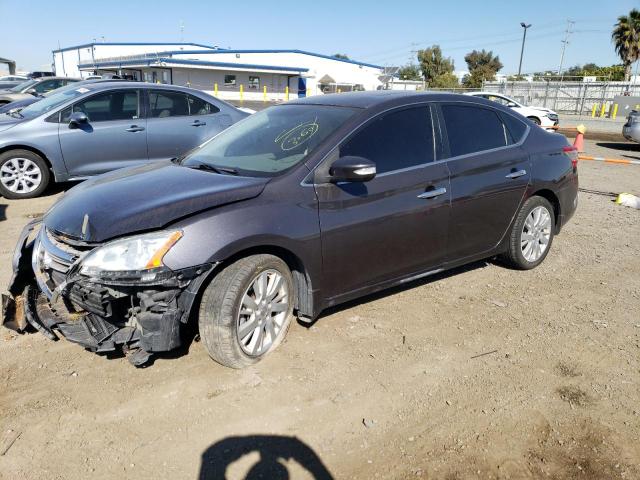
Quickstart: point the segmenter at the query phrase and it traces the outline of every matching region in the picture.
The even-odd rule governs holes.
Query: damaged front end
[[[9,287],[9,295],[2,295],[3,326],[22,332],[31,326],[53,340],[58,340],[58,334],[95,352],[108,352],[120,349],[126,353],[132,364],[139,366],[145,364],[153,353],[172,350],[181,345],[181,325],[187,322],[195,298],[202,284],[215,265],[206,264],[180,270],[170,270],[161,263],[162,257],[180,237],[174,232],[167,238],[174,243],[161,243],[166,238],[159,234],[143,236],[101,244],[93,244],[63,235],[48,228],[37,220],[27,225],[21,234],[13,259],[13,274]],[[100,267],[101,263],[117,264],[135,264],[141,260],[147,263],[143,269],[128,270],[118,269],[111,271]],[[147,242],[146,246],[142,244],[140,238]]]

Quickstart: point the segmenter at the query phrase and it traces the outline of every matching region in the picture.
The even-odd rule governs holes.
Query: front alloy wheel
[[[8,199],[32,198],[38,196],[45,190],[49,180],[49,170],[47,165],[41,157],[33,152],[26,150],[11,150],[0,155],[0,194]]]
[[[200,335],[210,356],[220,364],[234,368],[241,368],[255,363],[274,350],[281,343],[287,332],[292,318],[295,301],[292,275],[286,263],[274,255],[260,254],[246,257],[230,264],[219,272],[204,291],[199,312],[199,323]]]

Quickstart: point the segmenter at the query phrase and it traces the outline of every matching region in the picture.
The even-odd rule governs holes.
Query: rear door
[[[488,107],[470,103],[440,103],[441,118],[445,137],[448,141],[449,153],[448,165],[451,176],[451,197],[452,205],[448,246],[448,256],[451,261],[485,253],[496,246],[506,232],[521,203],[531,176],[529,156],[514,139],[502,120],[503,113]]]
[[[231,125],[231,119],[229,115],[221,114],[219,108],[199,97],[184,92],[165,89],[148,90],[147,137],[149,160],[165,160],[179,156],[202,143],[207,139]]]
[[[435,161],[434,125],[429,105],[397,109],[376,117],[345,141],[327,162],[331,162],[342,156],[352,155],[364,157],[376,163],[377,176],[367,183],[327,183],[316,185],[318,199],[322,244],[323,271],[327,282],[327,297],[333,297],[357,291],[368,286],[438,266],[445,259],[449,208],[449,176],[446,163]]]
[[[59,130],[60,145],[67,169],[72,176],[89,176],[124,167],[147,162],[146,120],[140,117],[141,106],[140,89],[131,89],[116,89],[99,93],[78,102],[61,112]],[[84,112],[88,118],[88,123],[74,128],[68,124],[71,112]]]

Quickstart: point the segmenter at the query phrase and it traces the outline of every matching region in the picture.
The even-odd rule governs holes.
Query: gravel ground
[[[211,362],[199,341],[177,354],[157,359],[148,369],[135,369],[124,359],[93,355],[64,340],[54,343],[37,334],[17,335],[5,329],[0,332],[0,479],[170,479],[221,478],[226,468],[227,478],[259,478],[346,478],[513,479],[526,478],[585,479],[640,478],[640,298],[639,211],[615,205],[609,196],[582,192],[575,217],[555,240],[548,258],[537,270],[525,272],[511,270],[493,262],[481,262],[326,312],[311,329],[295,324],[280,349],[260,364],[238,372]],[[45,211],[60,193],[21,203],[0,199],[0,284],[7,285],[12,247],[27,217]],[[580,166],[581,187],[604,192],[640,193],[640,167],[583,162]],[[638,145],[620,144],[614,149],[587,141],[587,152],[610,157],[640,156]]]

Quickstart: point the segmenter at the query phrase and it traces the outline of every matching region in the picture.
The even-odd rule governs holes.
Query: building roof
[[[282,72],[296,74],[307,72],[308,68],[282,66],[220,62],[214,62],[198,60],[181,59],[168,57],[150,57],[145,58],[141,58],[125,60],[99,61],[77,65],[79,69],[91,69],[121,67],[140,67],[194,65],[194,66],[211,67],[229,70],[262,71],[277,72]]]
[[[53,50],[52,53],[62,52],[77,49],[103,45],[116,46],[166,46],[179,45],[195,47],[200,47],[214,50],[218,47],[195,43],[173,42],[93,42],[89,43],[73,46]],[[176,51],[180,53],[180,50]]]

